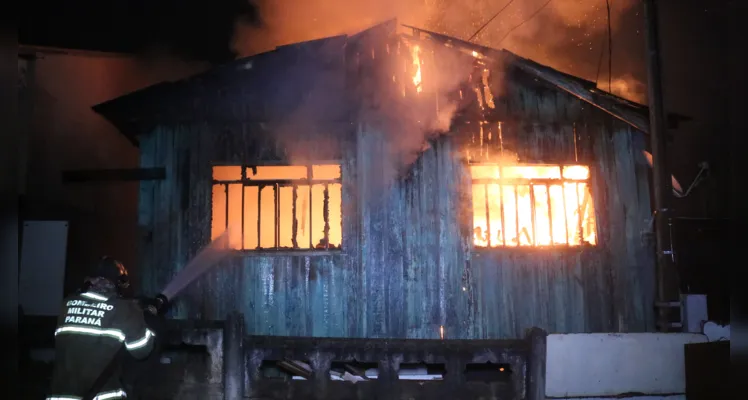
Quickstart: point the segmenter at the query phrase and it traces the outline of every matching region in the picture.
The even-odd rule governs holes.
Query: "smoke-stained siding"
[[[598,231],[598,245],[593,247],[538,250],[517,248],[502,250],[476,250],[470,262],[476,274],[479,309],[483,337],[520,337],[529,326],[540,326],[551,332],[572,332],[649,331],[653,329],[654,274],[652,249],[645,233],[649,216],[648,170],[641,160],[641,151],[644,147],[643,135],[618,122],[603,124],[578,125],[572,128],[583,131],[584,140],[576,159],[590,165]],[[539,160],[554,159],[565,146],[539,146],[524,147],[525,153],[534,153]],[[546,134],[573,140],[573,135],[564,135],[571,127],[562,127],[557,130],[546,128]],[[532,136],[540,137],[537,125]],[[573,157],[558,162],[576,162]]]
[[[343,250],[324,255],[267,255],[239,254],[200,279],[178,303],[174,313],[177,318],[221,319],[233,309],[244,312],[249,334],[296,336],[437,338],[442,324],[448,338],[494,338],[521,337],[525,329],[535,325],[553,332],[643,331],[652,329],[653,259],[644,235],[649,209],[647,169],[638,157],[643,144],[642,135],[617,122],[570,126],[533,125],[535,140],[522,142],[527,154],[541,159],[558,151],[558,137],[576,129],[585,144],[576,156],[591,162],[599,242],[598,247],[550,250],[522,249],[470,250],[472,227],[469,178],[462,157],[459,136],[435,141],[405,175],[391,181],[382,166],[383,135],[369,124],[339,124],[325,130],[338,139],[339,148],[314,148],[314,140],[308,142],[310,154],[322,154],[324,159],[343,159]],[[272,127],[263,130],[256,124],[212,125],[202,124],[158,128],[142,141],[142,167],[166,166],[167,180],[142,183],[140,200],[144,288],[155,293],[210,239],[211,166],[216,163],[239,163],[280,157],[271,144],[258,138],[271,136]]]
[[[426,139],[403,138],[402,126],[417,127],[401,109],[411,104],[391,82],[392,60],[384,57],[387,40],[364,35],[341,50],[338,39],[302,44],[297,55],[291,46],[255,59],[238,81],[221,80],[219,72],[193,85],[196,91],[179,100],[191,105],[187,108],[167,104],[149,123],[157,127],[140,137],[142,167],[166,166],[167,180],[142,182],[140,201],[141,251],[144,289],[156,294],[184,264],[211,240],[211,166],[217,164],[248,164],[277,161],[292,163],[299,158],[342,161],[343,249],[326,253],[239,253],[204,276],[178,300],[174,312],[177,318],[221,319],[232,310],[244,312],[248,334],[331,337],[438,338],[441,325],[447,338],[523,338],[525,329],[536,326],[555,332],[653,331],[654,259],[647,234],[650,211],[648,171],[640,152],[645,147],[643,134],[571,95],[511,67],[495,69],[489,80],[496,108],[480,110],[466,94],[449,136],[431,140],[430,147],[413,159],[391,155],[392,148],[412,150]],[[502,148],[516,152],[522,162],[589,164],[596,217],[598,246],[549,249],[472,249],[472,185],[465,155],[496,156]],[[425,111],[435,103],[425,89],[420,98]],[[431,57],[431,68],[447,58]],[[315,58],[315,51],[325,48],[327,56]],[[497,140],[500,121],[502,141]],[[475,93],[466,85],[465,94]]]

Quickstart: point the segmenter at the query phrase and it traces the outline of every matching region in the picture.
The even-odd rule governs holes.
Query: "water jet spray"
[[[227,228],[224,232],[212,241],[209,245],[204,248],[181,269],[155,298],[149,300],[145,309],[155,315],[164,315],[168,310],[171,303],[183,290],[230,254],[229,238],[232,228]]]

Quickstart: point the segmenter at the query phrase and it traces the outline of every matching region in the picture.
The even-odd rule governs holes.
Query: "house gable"
[[[141,132],[141,167],[163,166],[166,170],[166,180],[141,183],[139,224],[144,233],[141,246],[144,264],[158,266],[143,273],[142,287],[156,291],[221,230],[213,227],[215,219],[229,227],[229,220],[250,221],[249,230],[261,229],[265,220],[278,232],[294,231],[276,217],[305,210],[321,214],[340,213],[341,243],[317,249],[317,239],[307,246],[272,246],[256,249],[250,232],[250,244],[236,249],[236,255],[199,281],[175,302],[175,317],[221,319],[229,310],[242,310],[250,335],[437,338],[440,327],[452,339],[521,337],[526,329],[535,325],[551,332],[646,331],[651,329],[653,262],[646,238],[641,236],[650,214],[646,164],[636,158],[644,144],[643,132],[512,63],[477,58],[437,42],[416,42],[414,38],[398,36],[387,23],[360,35],[290,46],[237,62],[180,83],[162,86],[164,92],[150,96],[150,106],[135,105],[124,111],[123,98],[104,106],[107,115],[119,108],[124,121],[147,122],[152,128]],[[475,182],[470,163],[485,163],[510,150],[525,164],[548,163],[589,167],[589,177],[571,183],[583,183],[576,198],[593,203],[596,239],[577,242],[563,221],[563,242],[481,247],[475,240],[476,214],[473,191],[479,185],[532,186],[527,181]],[[335,159],[341,178],[333,183],[336,195],[303,203],[309,182],[251,182],[250,167],[270,164],[299,167]],[[312,91],[312,101],[305,103],[289,94],[309,83],[294,84],[296,76],[275,85],[266,81],[294,69],[304,79],[327,75],[336,85]],[[441,70],[454,67],[464,73],[440,95],[439,86],[433,83]],[[239,179],[215,179],[214,166],[243,166]],[[243,95],[263,99],[271,114],[262,114],[242,103]],[[260,207],[274,211],[254,224],[263,189],[271,200]],[[326,229],[327,223],[304,224],[304,229]],[[449,111],[446,127],[438,125],[441,111]],[[329,98],[315,102],[313,95],[330,91]],[[321,49],[331,49],[329,58],[315,56]],[[489,69],[487,98],[482,71]],[[569,182],[546,181],[539,185],[559,186]],[[414,44],[423,46],[415,63]],[[340,206],[323,204],[340,197]],[[282,205],[284,193],[295,201]],[[569,220],[578,205],[570,204]],[[306,216],[297,217],[297,230]]]

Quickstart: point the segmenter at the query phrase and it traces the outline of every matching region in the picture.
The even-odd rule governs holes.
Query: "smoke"
[[[342,127],[346,134],[353,134],[358,128],[362,128],[362,134],[372,136],[362,139],[371,160],[377,160],[371,169],[383,172],[384,183],[390,183],[410,167],[427,147],[428,139],[449,131],[459,104],[454,95],[473,71],[475,58],[441,46],[394,36],[382,36],[356,49],[349,63],[361,62],[363,74],[368,76],[358,81],[358,86],[340,90],[346,71],[328,72],[323,62],[319,66],[316,59],[325,59],[327,54],[320,50],[313,61],[302,62],[303,66],[289,67],[289,71],[275,70],[277,85],[275,89],[283,97],[291,97],[298,100],[280,124],[272,127],[273,137],[285,151],[286,158],[292,163],[304,163],[315,160],[337,159],[330,151],[341,146],[336,137],[324,131],[329,127],[324,123],[312,123],[323,118],[333,118],[338,108],[354,105],[357,114],[363,126],[349,125]],[[300,138],[299,132],[304,132],[305,139]],[[358,103],[357,98],[366,98]]]
[[[404,23],[424,23],[423,15],[427,15],[430,7],[427,2],[415,0],[381,0],[375,1],[353,0],[313,0],[309,1],[299,0],[257,0],[252,2],[258,7],[262,24],[247,24],[241,21],[237,22],[232,48],[239,56],[246,56],[269,50],[280,45],[316,39],[342,34],[352,34],[389,19],[397,18]]]
[[[612,73],[608,73],[608,20],[605,0],[515,0],[472,40],[478,44],[505,49],[567,73],[598,82],[598,86],[607,91],[610,77],[612,92],[635,101],[644,100],[643,68],[643,38],[637,39],[642,30],[637,0],[616,0],[611,2],[610,19],[613,43]],[[278,46],[344,34],[354,34],[394,17],[401,23],[464,39],[469,38],[509,1],[477,0],[365,0],[259,0],[251,2],[258,8],[261,24],[236,21],[231,47],[238,56],[248,56],[271,50]],[[421,49],[420,59],[423,70],[422,92],[413,93],[415,70],[406,68],[402,76],[393,76],[393,88],[377,88],[373,101],[377,106],[375,114],[386,118],[374,118],[380,125],[367,127],[389,136],[381,167],[384,171],[397,171],[414,162],[429,137],[448,130],[458,104],[444,94],[456,91],[473,67],[472,60],[466,60],[450,52],[433,54],[430,49]],[[282,133],[309,129],[309,117],[323,113],[324,104],[311,102],[298,108],[275,133],[286,148],[292,161],[309,157],[310,149],[300,142],[286,139],[296,136]],[[401,51],[410,52],[412,47],[404,47]],[[393,65],[393,71],[403,67]],[[404,89],[408,94],[399,96]],[[642,54],[637,58],[629,54]]]
[[[626,74],[611,80],[611,92],[621,97],[643,104],[647,104],[647,88],[645,84],[635,78],[630,74]],[[607,88],[604,84],[602,86]]]
[[[259,0],[251,2],[259,9],[261,24],[237,22],[232,43],[232,50],[241,57],[269,50],[280,45],[336,35],[354,33],[391,18],[397,18],[400,23],[411,25],[463,39],[469,38],[487,21],[512,0],[377,0]],[[607,90],[608,72],[607,10],[605,0],[552,0],[546,4],[547,0],[514,0],[501,14],[483,29],[473,42],[491,47],[504,48],[522,56],[571,74],[599,83],[600,87]],[[627,86],[640,86],[645,79],[643,27],[640,0],[610,0],[610,21],[613,39],[613,60],[611,80],[625,81]]]

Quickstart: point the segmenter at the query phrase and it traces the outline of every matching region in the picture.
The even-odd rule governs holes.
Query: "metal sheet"
[[[61,302],[63,298],[63,290],[65,273],[68,227],[68,221],[25,221],[23,228],[23,236],[19,285],[19,302],[25,314],[32,316],[54,316],[58,315]]]

